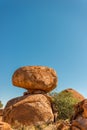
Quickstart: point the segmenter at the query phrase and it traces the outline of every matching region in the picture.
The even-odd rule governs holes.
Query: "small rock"
[[[57,129],[58,130],[69,130],[71,126],[70,123],[65,120],[59,120],[61,121],[57,121],[55,124],[55,125]]]
[[[11,126],[7,123],[3,122],[0,122],[0,130],[12,130]]]

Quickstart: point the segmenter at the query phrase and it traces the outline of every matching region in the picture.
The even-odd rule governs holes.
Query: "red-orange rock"
[[[79,128],[81,130],[87,130],[87,99],[84,99],[84,100],[78,103],[75,107],[75,114],[74,114],[71,122],[72,124],[72,129],[70,130],[74,130],[73,127]]]
[[[46,96],[48,95],[38,94],[35,94],[31,95],[27,95],[20,97],[18,97],[9,101],[6,106],[3,113],[3,121],[4,121],[12,125],[13,126],[15,126],[15,123],[16,121],[20,123],[20,124],[27,125],[35,125],[47,122],[53,122],[54,120],[54,116],[52,112],[51,105],[51,101],[50,103],[49,97]]]
[[[78,118],[72,121],[72,126],[71,127],[73,130],[73,127],[79,128],[81,130],[87,130],[87,119],[80,116]]]
[[[0,122],[0,130],[12,130],[11,126],[7,123],[3,122]]]
[[[51,68],[50,68],[43,66],[26,66],[21,68],[20,68],[14,72],[13,76],[12,77],[12,81],[13,85],[24,88],[28,90],[32,93],[32,91],[41,90],[45,92],[48,92],[54,89],[57,85],[57,76],[55,71]]]
[[[0,116],[3,116],[3,109],[0,109]]]
[[[71,130],[82,130],[78,128],[74,126],[73,127],[72,125]]]

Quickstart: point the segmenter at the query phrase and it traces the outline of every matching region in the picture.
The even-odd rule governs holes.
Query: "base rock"
[[[44,95],[42,94],[34,94],[32,95],[27,95],[20,97],[15,98],[9,101],[8,102],[4,110],[3,115],[3,121],[4,121],[14,126],[15,124],[15,122],[19,122],[20,124],[27,125],[36,125],[46,122],[44,123],[48,122],[49,123],[54,121],[54,116],[52,111],[51,106],[50,98],[45,94]]]

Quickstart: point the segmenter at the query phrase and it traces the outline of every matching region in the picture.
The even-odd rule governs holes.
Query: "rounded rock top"
[[[46,93],[49,92],[54,89],[57,85],[57,81],[58,82],[56,71],[55,73],[54,69],[44,66],[26,66],[22,67],[16,70],[13,75],[12,77],[12,81],[13,85],[19,87],[24,88],[28,90],[32,93],[34,91],[40,90],[46,92]]]

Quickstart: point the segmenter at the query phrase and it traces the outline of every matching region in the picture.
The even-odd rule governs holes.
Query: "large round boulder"
[[[24,88],[28,90],[32,93],[32,91],[40,90],[46,92],[48,92],[54,89],[57,85],[57,76],[55,71],[51,68],[50,68],[43,66],[24,66],[26,67],[22,67],[15,71],[12,77],[12,82],[14,86],[16,86]]]
[[[6,106],[3,113],[3,121],[4,121],[12,125],[13,126],[15,126],[15,122],[16,124],[17,122],[24,125],[37,125],[43,123],[47,123],[47,122],[49,123],[54,121],[54,117],[51,106],[51,100],[47,95],[39,94],[33,94],[31,95],[27,95],[20,97],[18,97],[9,101]]]

